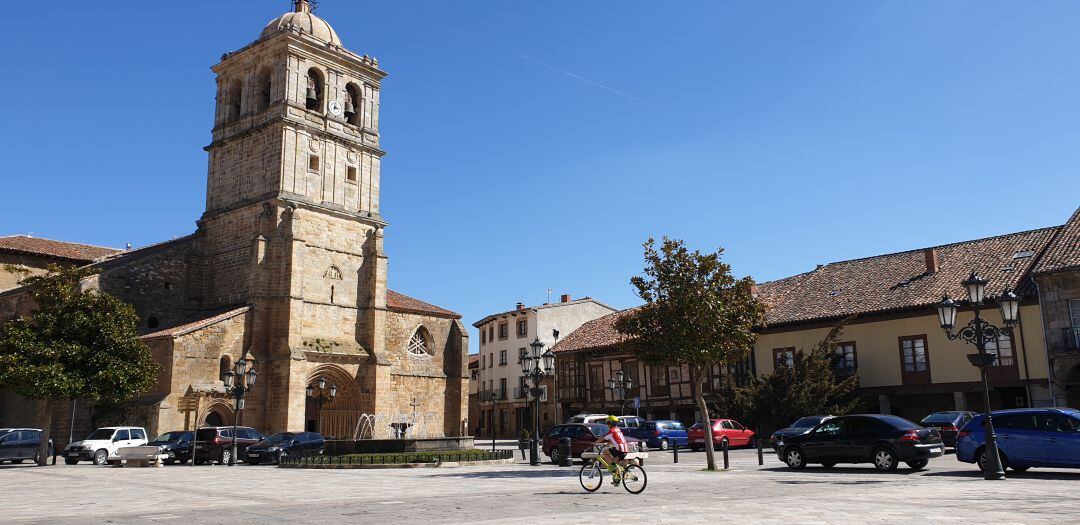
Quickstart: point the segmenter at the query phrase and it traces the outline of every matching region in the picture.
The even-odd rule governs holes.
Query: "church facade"
[[[238,51],[226,53],[212,69],[217,77],[216,109],[208,165],[206,205],[194,234],[144,248],[105,255],[91,262],[102,270],[87,283],[132,303],[143,319],[142,337],[164,369],[155,389],[114,417],[116,423],[144,424],[151,434],[209,424],[231,424],[237,416],[221,385],[222,374],[243,357],[258,373],[258,382],[247,398],[239,422],[267,432],[312,429],[329,436],[351,437],[361,414],[426,414],[430,433],[457,437],[468,432],[467,333],[458,314],[387,289],[388,261],[383,247],[386,223],[380,212],[379,96],[384,72],[373,58],[346,50],[332,26],[312,13],[308,1],[296,1],[293,10],[270,22],[256,41]],[[0,424],[27,425],[31,405],[4,393]],[[32,309],[23,289],[0,292],[0,320]],[[336,398],[320,405],[309,400],[305,389],[321,380],[336,387]],[[94,418],[83,410],[86,427]]]

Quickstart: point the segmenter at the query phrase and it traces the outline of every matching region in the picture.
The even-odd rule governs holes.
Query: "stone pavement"
[[[526,464],[391,470],[297,470],[264,466],[210,467],[175,466],[156,469],[117,469],[83,464],[42,468],[3,465],[0,469],[3,503],[0,507],[0,523],[269,523],[356,523],[418,521],[433,523],[663,523],[741,520],[752,523],[886,523],[978,521],[993,523],[1080,523],[1074,497],[1080,485],[1080,471],[1037,469],[997,482],[983,481],[973,466],[957,462],[952,455],[933,460],[926,471],[879,474],[868,465],[827,470],[813,466],[803,471],[789,471],[771,454],[762,468],[757,465],[755,450],[732,451],[732,470],[713,473],[703,471],[704,453],[680,453],[680,464],[672,464],[670,453],[654,452],[646,465],[650,481],[644,493],[635,496],[608,484],[592,495],[584,492],[577,481],[578,468],[530,467]]]

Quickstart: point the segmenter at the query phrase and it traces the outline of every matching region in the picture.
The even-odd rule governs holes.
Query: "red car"
[[[553,426],[543,437],[541,447],[542,452],[548,455],[551,461],[556,464],[559,462],[559,442],[561,438],[568,436],[571,440],[571,457],[580,458],[582,453],[592,447],[595,441],[608,433],[608,428],[606,424],[585,423],[571,423]],[[626,442],[633,447],[639,440],[629,436],[625,436]]]
[[[712,428],[714,448],[722,448],[722,442],[727,441],[729,448],[744,446],[752,447],[756,446],[756,440],[755,433],[734,420],[728,419],[712,419]],[[704,428],[701,422],[697,422],[687,431],[687,435],[690,447],[693,451],[702,450],[705,446]]]

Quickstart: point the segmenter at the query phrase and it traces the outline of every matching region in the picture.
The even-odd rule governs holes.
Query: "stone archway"
[[[210,404],[205,410],[201,418],[199,425],[200,427],[223,426],[228,426],[233,424],[233,409],[224,401],[218,400]]]
[[[1065,406],[1072,407],[1080,407],[1080,363],[1079,365],[1074,366],[1066,377],[1065,382],[1066,401]]]
[[[337,387],[336,395],[332,401],[324,402],[320,408],[318,403],[306,397],[305,414],[305,430],[319,432],[328,439],[350,439],[362,412],[359,386],[356,378],[337,365],[324,364],[317,367],[309,374],[305,387],[316,384],[320,378],[325,378],[327,390],[332,385]]]

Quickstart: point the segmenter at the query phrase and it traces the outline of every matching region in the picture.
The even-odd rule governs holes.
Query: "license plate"
[[[77,457],[80,455],[76,452],[73,452],[68,454],[69,457]]]
[[[197,449],[201,449],[205,447],[202,445],[196,445],[195,448]]]
[[[261,455],[258,453],[247,453],[247,456],[250,457],[258,457]]]
[[[929,450],[934,453],[939,453],[943,452],[943,448],[941,447],[934,447]]]

